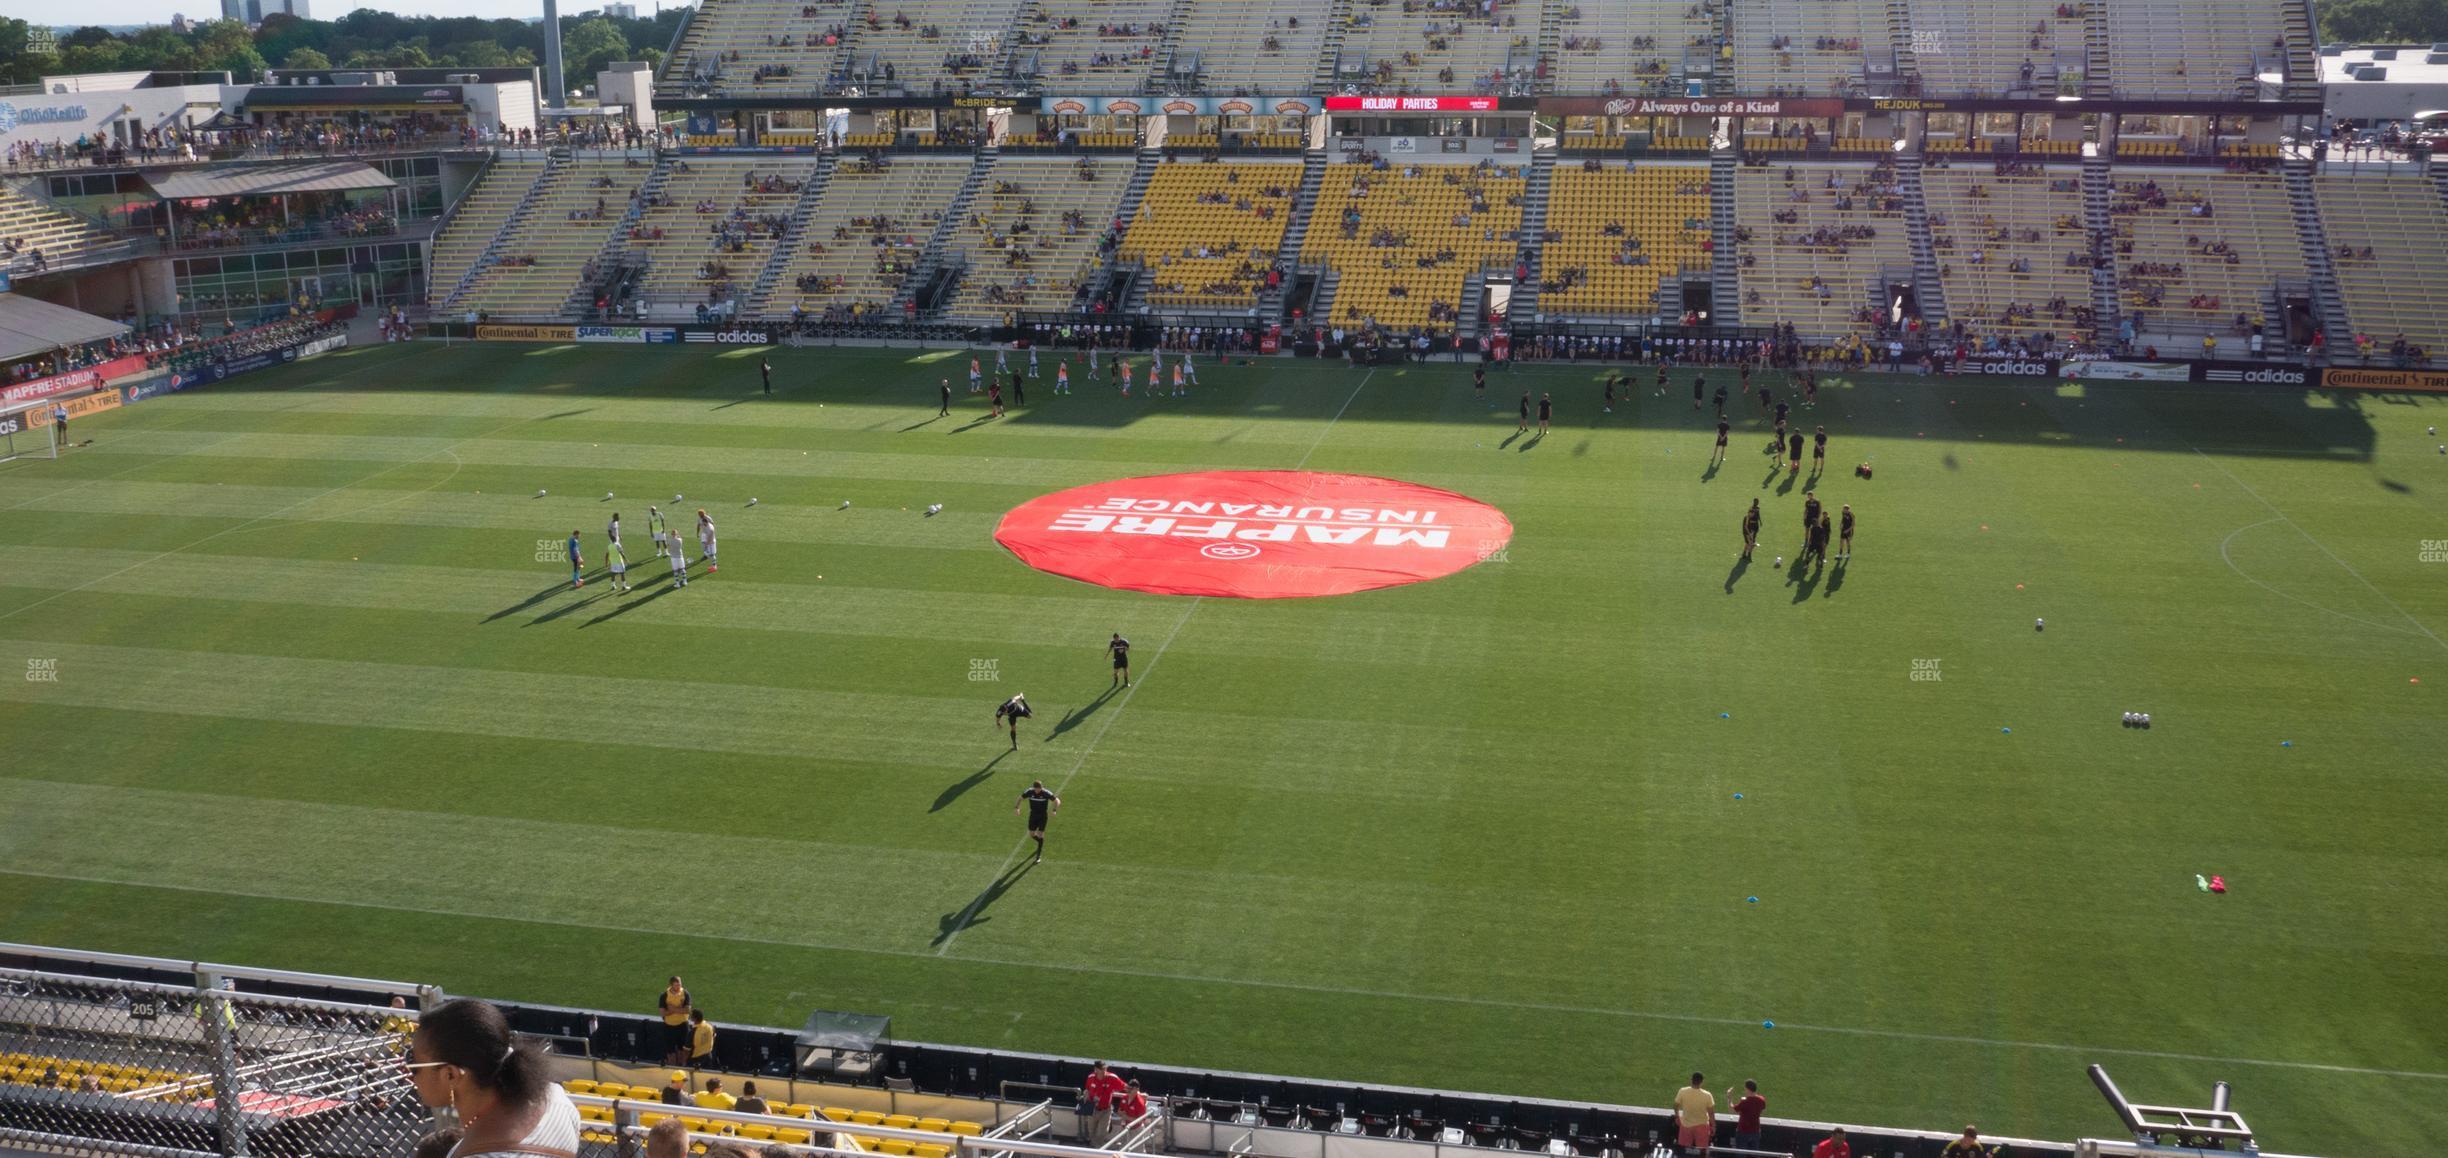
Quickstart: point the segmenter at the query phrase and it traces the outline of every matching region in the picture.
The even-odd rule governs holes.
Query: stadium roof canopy
[[[24,358],[61,347],[111,338],[130,332],[127,325],[14,293],[0,293],[0,362]]]
[[[351,161],[272,164],[231,169],[199,169],[149,174],[143,179],[164,199],[281,195],[285,194],[394,188],[395,182],[367,164]]]

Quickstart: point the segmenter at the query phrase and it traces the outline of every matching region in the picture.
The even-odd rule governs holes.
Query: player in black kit
[[[1474,389],[1477,399],[1484,402],[1485,394],[1485,363],[1483,362],[1474,366]]]
[[[1804,437],[1797,429],[1790,435],[1789,444],[1789,473],[1798,474],[1803,451]]]
[[[1113,634],[1106,648],[1111,654],[1115,682],[1127,687],[1129,683],[1129,665],[1128,656],[1131,644],[1117,633]]]
[[[1059,810],[1061,798],[1038,781],[1033,781],[1031,786],[1021,793],[1015,807],[1015,816],[1025,807],[1028,815],[1028,834],[1036,843],[1034,861],[1042,861],[1045,835],[1050,813]]]
[[[1746,560],[1750,558],[1755,547],[1762,519],[1758,498],[1754,498],[1742,521],[1743,549],[1741,557]]]
[[[1810,537],[1820,518],[1822,511],[1822,505],[1813,492],[1806,492],[1803,517],[1805,536],[1801,549],[1807,551]]]
[[[1823,471],[1826,455],[1827,436],[1824,426],[1817,426],[1813,441],[1813,450],[1812,457],[1814,475]]]
[[[1542,393],[1538,407],[1539,435],[1543,436],[1548,433],[1549,424],[1552,414],[1552,402],[1551,395]]]
[[[1714,390],[1713,399],[1715,411],[1720,419],[1724,417],[1728,393],[1726,388],[1722,383]],[[1695,378],[1695,393],[1697,391],[1703,378]]]
[[[1531,409],[1531,400],[1529,391],[1524,391],[1519,406],[1520,421],[1516,433],[1526,432],[1529,428]]]
[[[995,723],[1000,725],[1008,721],[1011,735],[1011,750],[1017,751],[1017,725],[1021,720],[1032,717],[1033,713],[1022,694],[1016,694],[995,709]]]
[[[1725,418],[1720,417],[1717,422],[1716,442],[1711,459],[1711,465],[1716,465],[1723,462],[1727,453],[1730,424]]]
[[[1704,378],[1700,376],[1695,376],[1693,391],[1693,402],[1695,411],[1701,409],[1704,401]],[[1667,384],[1667,371],[1665,366],[1661,365],[1658,370],[1658,389],[1662,396]]]
[[[1855,517],[1849,505],[1842,505],[1837,558],[1849,562],[1855,525]]]

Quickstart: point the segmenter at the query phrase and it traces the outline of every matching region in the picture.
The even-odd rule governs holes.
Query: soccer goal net
[[[39,423],[35,406],[25,406],[10,410],[0,410],[0,462],[32,457],[57,458],[56,428],[48,423]]]

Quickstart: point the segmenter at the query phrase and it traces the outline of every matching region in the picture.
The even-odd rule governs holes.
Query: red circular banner
[[[1257,598],[1289,598],[1346,594],[1444,577],[1503,551],[1513,532],[1509,520],[1496,508],[1453,492],[1377,477],[1301,471],[1225,471],[1143,477],[1099,483],[1045,495],[1007,512],[996,530],[996,540],[1032,568],[1102,586],[1164,594]]]

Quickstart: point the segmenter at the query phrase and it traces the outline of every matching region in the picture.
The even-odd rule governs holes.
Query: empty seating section
[[[1714,33],[1713,9],[1725,0],[1556,0],[1559,5],[1557,54],[1551,64],[1555,93],[1579,95],[1682,95],[1673,79],[1681,74],[1686,47],[1707,47]]]
[[[2238,3],[2233,0],[2088,0],[2107,4],[2112,86],[2119,97],[2168,96],[2227,96],[2242,91],[2257,58],[2274,60],[2282,54],[2273,44],[2285,36],[2281,5]]]
[[[1711,230],[1710,174],[1706,166],[1658,165],[1630,168],[1614,163],[1594,171],[1575,164],[1556,168],[1547,219],[1549,237],[1542,249],[1540,311],[1551,318],[1647,315],[1657,310],[1656,291],[1661,281],[1675,277],[1687,265],[1705,265],[1703,245]]]
[[[2117,236],[2119,283],[2124,311],[2144,313],[2137,330],[2149,334],[2232,334],[2235,316],[2266,324],[2264,300],[2275,281],[2306,278],[2299,239],[2278,174],[2208,174],[2198,171],[2117,169],[2110,211]]]
[[[1162,41],[1169,0],[1045,0],[1029,9],[1019,28],[1015,59],[1033,55],[1037,62],[1036,87],[1048,94],[1107,95],[1140,91],[1149,75]]]
[[[2448,215],[2437,188],[2420,177],[2320,177],[2316,182],[2324,226],[2341,295],[2356,332],[2370,335],[2381,350],[2400,334],[2436,357],[2448,348],[2448,283],[2442,279],[2448,268]]]
[[[1492,14],[1482,14],[1479,3],[1460,0],[1359,0],[1352,9],[1352,25],[1343,44],[1346,59],[1355,56],[1367,71],[1366,83],[1383,91],[1492,93],[1499,88],[1509,57],[1518,46],[1525,70],[1538,30],[1538,4],[1511,0],[1496,0]]]
[[[475,279],[453,304],[460,307],[507,315],[550,315],[562,313],[587,264],[600,253],[650,172],[645,164],[611,160],[583,160],[560,164],[548,171],[526,207],[515,216],[489,263],[477,270]]]
[[[916,156],[887,158],[880,164],[862,159],[843,160],[831,174],[817,203],[809,211],[804,228],[762,311],[769,315],[787,314],[796,306],[817,314],[833,306],[881,308],[889,304],[971,171],[968,157]]]
[[[1197,55],[1200,83],[1206,93],[1280,96],[1311,92],[1315,86],[1329,10],[1310,0],[1193,0],[1176,38],[1176,63]]]
[[[75,264],[83,255],[113,244],[114,238],[76,216],[5,187],[0,187],[0,242],[13,243],[13,249],[0,253],[0,270],[17,274]]]
[[[1735,50],[1732,64],[1738,88],[1748,95],[1834,95],[1845,91],[1862,76],[1864,44],[1884,50],[1889,36],[1883,9],[1866,0],[1734,0]]]
[[[1917,5],[1912,8],[1912,49],[1925,92],[1937,95],[2002,95],[2011,90],[2032,88],[2053,75],[2057,50],[2061,44],[2079,58],[2085,27],[2078,5],[2062,7],[2050,0],[1951,0]]]
[[[1153,175],[1120,249],[1121,258],[1145,264],[1146,304],[1162,308],[1245,309],[1254,303],[1260,284],[1281,246],[1303,170],[1294,163],[1241,162],[1229,164],[1179,163],[1160,166]]]
[[[710,0],[692,21],[682,47],[683,58],[665,73],[665,95],[705,92],[770,95],[819,93],[844,60],[845,41],[853,6],[850,0]]]
[[[543,161],[497,157],[462,200],[433,244],[429,288],[430,300],[441,305],[470,271],[547,167]]]
[[[2070,168],[2029,176],[1997,177],[1988,169],[1968,167],[1927,169],[1923,177],[1930,229],[1950,318],[1968,323],[1977,333],[2015,335],[2038,332],[2069,336],[2077,331],[2077,310],[2087,312],[2092,304],[2088,234],[2079,193],[2080,171]]]
[[[647,272],[638,290],[651,308],[688,307],[746,294],[787,226],[815,162],[807,158],[735,159],[695,158],[676,159],[624,242],[628,252],[647,258]]]
[[[969,263],[945,316],[965,321],[996,322],[1015,310],[1067,310],[1098,257],[1098,241],[1111,224],[1131,178],[1132,162],[1124,159],[1021,157],[998,158],[971,202],[967,216],[947,243],[947,261],[956,252]]]
[[[1872,309],[1873,291],[1887,271],[1907,274],[1912,263],[1900,198],[1889,165],[1825,164],[1740,169],[1735,177],[1737,220],[1745,235],[1739,245],[1744,323],[1789,322],[1805,339],[1869,330],[1862,317]]]
[[[891,66],[894,84],[911,92],[927,92],[939,85],[942,91],[957,91],[984,80],[1019,9],[1019,0],[874,0],[864,15],[865,24],[856,37],[851,63],[854,68]]]
[[[1328,166],[1304,245],[1303,260],[1331,265],[1340,277],[1330,311],[1336,324],[1373,320],[1384,326],[1446,328],[1454,322],[1465,278],[1484,267],[1510,265],[1518,247],[1524,179],[1519,167],[1440,165],[1376,168],[1361,163]]]

